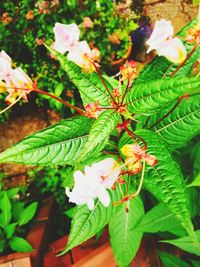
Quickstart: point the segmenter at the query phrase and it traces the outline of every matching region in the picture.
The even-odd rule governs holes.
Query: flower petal
[[[186,49],[181,40],[177,38],[172,38],[172,39],[165,42],[157,51],[159,56],[164,56],[170,61],[176,64],[182,63],[185,60],[187,52],[186,53]]]
[[[171,22],[164,19],[162,19],[156,21],[154,29],[150,37],[147,41],[146,43],[149,47],[147,51],[147,53],[155,49],[156,51],[162,44],[162,43],[170,37],[173,37],[174,33],[174,30],[172,25]]]

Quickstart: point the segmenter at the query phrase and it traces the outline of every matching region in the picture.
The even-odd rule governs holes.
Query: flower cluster
[[[43,0],[41,1],[39,0],[35,5],[39,14],[49,14],[52,12],[50,11],[55,11],[59,5],[59,0],[43,1]]]
[[[85,71],[90,73],[96,70],[94,64],[99,65],[94,61],[99,61],[100,55],[100,51],[96,48],[95,48],[91,50],[89,46],[86,41],[79,41],[80,33],[78,26],[74,23],[67,25],[60,23],[56,23],[54,29],[55,39],[55,43],[53,44],[53,48],[57,51],[62,54],[68,52],[68,54],[67,58],[71,61],[72,61],[81,67]]]
[[[130,82],[133,81],[136,77],[136,62],[132,60],[128,61],[124,64],[124,65],[120,67],[120,73],[122,77],[121,79],[122,81],[127,80]]]
[[[92,28],[93,26],[93,21],[89,18],[91,17],[84,17],[83,22],[83,26],[85,29],[88,28]]]
[[[27,102],[27,94],[31,91],[33,87],[33,83],[32,81],[20,67],[14,69],[11,67],[12,61],[11,59],[5,51],[1,51],[0,54],[0,74],[1,88],[6,88],[4,89],[8,92],[8,96],[6,97],[6,101],[10,104],[11,104],[15,101],[17,97],[22,96]],[[28,91],[21,90],[19,89],[24,89],[24,88]]]
[[[126,158],[125,163],[128,168],[129,171],[135,174],[139,173],[142,169],[142,161],[144,161],[151,166],[153,166],[157,164],[157,162],[156,158],[152,155],[147,155],[146,152],[146,148],[142,148],[139,144],[126,144],[128,145],[124,145],[121,150],[124,156],[126,156]]]
[[[174,30],[172,24],[171,26],[171,22],[163,19],[159,20],[161,21],[156,21],[154,29],[150,37],[146,42],[149,47],[147,51],[147,53],[151,52],[152,50],[156,50],[159,56],[163,56],[167,58],[170,61],[176,64],[182,63],[185,60],[186,56],[186,49],[180,39],[176,37],[172,37],[174,36]]]
[[[88,105],[85,105],[86,114],[85,115],[90,118],[97,118],[99,114],[100,114],[102,110],[100,106],[99,107],[99,103],[97,100],[96,102],[87,104]]]
[[[114,184],[118,178],[120,170],[116,161],[112,158],[108,158],[101,161],[90,166],[85,166],[85,170],[84,173],[80,171],[76,171],[74,174],[74,178],[75,184],[73,190],[70,192],[69,188],[66,188],[66,193],[69,198],[69,201],[77,204],[78,205],[86,204],[91,211],[94,207],[94,201],[97,197],[104,206],[108,207],[110,203],[110,197],[107,189],[111,189]]]
[[[1,19],[2,23],[4,23],[6,25],[12,22],[13,20],[13,18],[9,16],[9,13],[8,12],[4,12],[2,15]]]
[[[193,43],[197,41],[198,42],[200,42],[200,30],[199,25],[196,25],[194,28],[189,30],[188,32],[188,36],[186,38],[186,42],[191,43]]]

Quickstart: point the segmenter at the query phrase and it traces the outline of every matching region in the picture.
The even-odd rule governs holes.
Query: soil
[[[50,111],[36,107],[31,104],[27,104],[19,108],[15,108],[9,120],[4,124],[0,124],[0,152],[5,150],[7,148],[23,139],[27,136],[42,129],[55,123],[61,119],[59,115],[57,115],[54,111]],[[8,163],[10,164],[0,164],[0,172],[4,173],[8,176],[10,185],[8,187],[12,187],[13,183],[16,183],[16,179],[20,179],[22,184],[26,183],[25,172],[32,167],[30,167],[20,164]]]

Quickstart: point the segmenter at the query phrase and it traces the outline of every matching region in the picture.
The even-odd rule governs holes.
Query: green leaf
[[[145,214],[141,220],[136,227],[136,231],[141,231],[145,232],[150,233],[164,232],[167,231],[179,236],[183,236],[187,234],[181,225],[167,207],[163,204],[158,204]]]
[[[162,203],[166,204],[167,206],[179,221],[187,232],[187,233],[195,238],[193,227],[190,216],[190,212],[188,206],[188,201],[187,196],[185,191],[184,180],[183,176],[181,172],[180,168],[176,162],[172,157],[166,145],[162,139],[157,135],[151,131],[143,130],[139,130],[135,133],[142,138],[147,142],[148,146],[147,153],[156,157],[158,161],[157,165],[152,167],[148,166],[147,167],[145,175],[144,184],[147,190],[152,194]]]
[[[165,140],[172,150],[176,149],[183,146],[191,140],[195,136],[200,133],[200,95],[196,95],[191,97],[187,100],[185,99],[173,112],[152,129],[158,134]],[[157,113],[154,118],[150,119],[149,125],[156,121],[168,112],[166,111],[158,115]]]
[[[29,252],[33,250],[31,245],[24,239],[19,237],[14,237],[9,241],[9,245],[13,251],[22,252]]]
[[[189,204],[189,208],[191,216],[191,218],[195,218],[200,212],[200,192],[197,188],[191,187],[192,188],[187,188],[187,192],[186,190],[188,196]]]
[[[136,83],[140,83],[146,81],[157,79],[164,77],[169,77],[172,72],[177,68],[177,65],[169,61],[165,58],[164,57],[156,56],[150,63],[145,66],[136,81]],[[194,64],[199,55],[200,51],[200,45],[195,52],[184,65],[175,75],[177,77],[184,77],[189,76],[192,70]],[[182,39],[187,51],[187,54],[189,54],[193,48],[193,45],[183,40],[188,34],[188,30],[192,29],[196,25],[198,21],[196,17],[194,20],[187,25],[179,32],[177,34],[178,37],[182,37]]]
[[[195,187],[193,186],[198,186],[199,188],[200,184],[200,173],[199,173],[192,182],[192,183],[187,186],[189,187],[193,187],[191,186]]]
[[[158,252],[159,257],[161,258],[162,262],[163,263],[165,267],[191,267],[190,265],[181,259],[171,254],[164,252]]]
[[[57,52],[53,49],[48,46],[46,46],[49,51],[57,58],[60,63],[62,67],[66,72],[71,80],[75,85],[78,89],[81,95],[84,105],[89,104],[89,103],[98,101],[100,105],[105,106],[109,105],[111,100],[109,95],[105,88],[96,72],[94,72],[91,74],[85,73],[81,68],[71,61],[68,60],[67,57]],[[112,92],[112,87],[108,81],[105,81],[106,84],[109,90]]]
[[[7,189],[7,194],[9,198],[10,199],[14,198],[16,196],[20,189],[19,187],[15,188],[12,188],[8,190]]]
[[[18,223],[20,227],[21,226],[27,224],[34,216],[36,212],[38,205],[38,203],[36,202],[34,202],[28,206],[24,209],[20,215]]]
[[[114,254],[119,266],[127,266],[135,256],[138,250],[142,237],[143,233],[141,231],[137,231],[136,225],[144,214],[144,208],[141,199],[138,197],[130,200],[125,203],[121,204],[118,212],[113,215],[109,223],[109,227],[110,239],[111,244]]]
[[[89,154],[90,152],[94,150],[96,154],[97,153],[100,152],[105,146],[107,144],[109,137],[111,133],[114,129],[118,122],[121,116],[117,113],[115,113],[111,110],[106,110],[99,116],[92,126],[91,130],[90,131],[88,139],[81,157],[83,157]]]
[[[93,210],[89,210],[87,206],[85,205],[77,206],[77,209],[73,217],[70,233],[69,240],[66,248],[61,254],[61,255],[65,253],[74,247],[78,246],[78,245],[87,240],[93,236],[107,224],[113,215],[117,211],[119,207],[113,207],[112,203],[121,199],[121,194],[119,189],[110,192],[111,200],[109,207],[105,207],[98,201],[97,201]]]
[[[75,207],[71,208],[68,210],[63,213],[71,219],[73,218],[77,209],[78,208]]]
[[[168,243],[180,248],[190,253],[194,254],[198,256],[200,256],[200,252],[197,248],[194,243],[194,241],[190,236],[186,236],[178,239],[170,240],[159,241],[161,242]],[[195,233],[198,239],[198,247],[200,247],[200,230],[196,230]]]
[[[127,93],[126,100],[128,104],[128,108],[131,113],[138,114],[144,113],[145,114],[149,114],[153,113],[157,109],[169,104],[177,99],[178,100],[182,95],[187,94],[194,94],[198,92],[200,85],[200,77],[194,78],[178,78],[167,78],[156,80],[150,81],[145,83],[141,83],[133,86],[131,90]]]
[[[14,235],[17,224],[18,223],[11,223],[13,224],[6,225],[4,229],[5,230],[7,239],[9,239]]]
[[[4,192],[3,196],[0,200],[0,225],[4,227],[10,223],[12,217],[11,208],[11,204],[6,192]]]
[[[200,261],[193,260],[189,260],[192,262],[193,266],[194,267],[200,267]]]
[[[0,162],[14,162],[21,163],[29,165],[41,165],[64,164],[75,164],[79,159],[80,155],[88,137],[88,133],[94,121],[86,117],[75,117],[73,118],[64,120],[56,124],[45,129],[30,135],[20,142],[3,152],[0,156]]]
[[[24,203],[22,202],[16,201],[18,202],[13,202],[12,205],[12,214],[15,221],[18,221],[22,212],[23,212],[24,208]]]
[[[5,248],[6,243],[5,240],[0,240],[0,254],[3,253],[3,252]]]

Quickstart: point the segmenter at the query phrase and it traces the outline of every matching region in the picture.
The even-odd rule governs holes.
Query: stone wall
[[[145,0],[144,3],[144,8],[145,14],[151,18],[152,23],[154,23],[156,19],[164,18],[172,21],[173,26],[174,24],[175,32],[177,32],[178,31],[196,16],[197,16],[198,12],[198,8],[193,6],[191,2],[193,1],[183,0]]]

